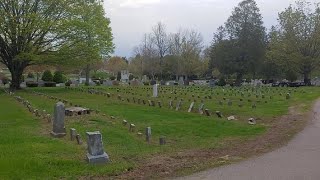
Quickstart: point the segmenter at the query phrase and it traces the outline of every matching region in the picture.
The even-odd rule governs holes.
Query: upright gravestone
[[[169,108],[172,109],[173,109],[173,100],[170,100],[169,103]]]
[[[151,127],[147,127],[146,130],[145,134],[146,132],[145,136],[146,134],[146,140],[149,144],[150,143],[151,137]]]
[[[182,103],[182,99],[180,100],[179,100],[176,106],[176,111],[179,111],[181,107]]]
[[[109,157],[108,157],[107,153],[104,152],[103,147],[102,136],[100,132],[98,131],[94,132],[87,132],[87,144],[88,148],[87,159],[90,164],[103,163],[105,163],[109,161]]]
[[[71,128],[70,131],[70,135],[71,141],[75,140],[77,135],[76,130],[77,129]]]
[[[62,102],[58,102],[55,107],[54,110],[53,128],[51,135],[54,137],[62,137],[66,135],[66,132],[64,124],[65,114],[65,107],[63,103]]]
[[[189,113],[192,112],[195,102],[192,102],[190,105],[190,106],[188,110]]]
[[[153,86],[153,97],[158,97],[158,86],[159,85],[155,84]]]
[[[198,109],[199,114],[201,114],[201,116],[204,112],[203,113],[204,105],[205,104],[201,103]]]

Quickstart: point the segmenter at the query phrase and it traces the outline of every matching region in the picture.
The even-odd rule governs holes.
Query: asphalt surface
[[[199,180],[197,179],[206,180],[320,180],[320,100],[313,106],[313,117],[309,125],[284,147],[264,155],[241,162],[235,164],[229,165],[198,173],[190,176],[179,178],[177,179],[186,180]]]

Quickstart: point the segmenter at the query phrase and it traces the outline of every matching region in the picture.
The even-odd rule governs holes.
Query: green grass
[[[49,134],[51,126],[41,119],[37,119],[25,110],[23,106],[7,95],[0,91],[0,179],[29,179],[44,178],[48,179],[65,178],[77,178],[85,176],[115,175],[137,166],[152,156],[172,154],[179,151],[195,149],[223,148],[225,139],[247,139],[265,133],[269,125],[264,125],[263,121],[275,116],[285,114],[290,106],[303,103],[305,110],[309,108],[313,101],[320,96],[319,88],[302,88],[297,90],[281,88],[269,89],[261,89],[257,91],[266,95],[266,99],[258,98],[251,92],[246,92],[244,96],[244,107],[240,108],[236,105],[241,97],[238,93],[234,94],[237,90],[223,89],[194,88],[184,89],[178,88],[167,90],[161,89],[160,97],[156,99],[146,96],[151,93],[151,89],[124,87],[114,88],[97,88],[101,91],[112,93],[112,98],[59,88],[38,88],[16,93],[31,102],[34,107],[52,114],[55,101],[44,97],[32,94],[32,90],[65,99],[80,105],[101,111],[100,115],[92,115],[79,118],[66,118],[66,129],[75,128],[81,135],[84,141],[84,145],[80,146],[69,140],[69,136],[61,139],[51,138]],[[85,160],[86,151],[85,142],[85,132],[97,130],[102,133],[105,151],[109,154],[112,162],[105,165],[96,166],[88,165]],[[190,104],[189,100],[196,100],[196,109],[200,100],[204,99],[205,107],[213,112],[219,110],[225,115],[235,115],[241,120],[230,122],[213,116],[209,117],[201,116],[197,113],[186,113],[187,109]],[[152,129],[152,141],[150,145],[146,143],[143,136],[128,132],[128,128],[122,125],[123,118],[136,125],[136,132],[143,132],[149,125]],[[132,103],[132,97],[144,99],[151,99],[162,102],[162,108],[136,104]],[[175,97],[184,98],[184,103],[181,110],[177,112],[168,108],[168,102]],[[248,117],[258,117],[262,119],[261,125],[250,126],[245,122]],[[230,107],[225,104],[221,106],[216,103],[224,98],[232,100],[234,104]],[[168,142],[167,146],[159,146],[158,141],[160,136],[165,136]],[[279,92],[285,94],[290,90],[292,95],[291,100],[286,100],[284,96],[280,96]],[[130,98],[130,103],[117,100],[118,94],[125,98]],[[257,103],[257,109],[251,109],[252,103],[247,102],[247,98]],[[204,97],[212,94],[212,99]],[[199,97],[192,97],[192,93]],[[109,119],[114,115],[116,119]],[[268,98],[272,95],[273,99]],[[175,90],[177,94],[172,93]]]

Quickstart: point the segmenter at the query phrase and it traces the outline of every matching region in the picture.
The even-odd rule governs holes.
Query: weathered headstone
[[[146,130],[145,134],[146,136],[146,140],[149,144],[150,143],[151,137],[151,127],[147,127]]]
[[[176,106],[176,111],[179,111],[181,107],[182,103],[182,100],[179,100]]]
[[[173,109],[173,100],[170,100],[169,103],[169,108],[172,109]]]
[[[87,142],[88,150],[87,157],[87,161],[91,164],[101,163],[105,163],[109,161],[109,158],[106,152],[104,152],[103,147],[102,136],[100,132],[98,131],[96,132],[87,132]]]
[[[198,109],[199,114],[201,114],[201,116],[204,112],[203,113],[204,105],[205,104],[201,103]]]
[[[195,102],[192,102],[190,105],[190,106],[188,110],[189,113],[192,112]]]
[[[77,129],[71,128],[70,131],[70,137],[71,141],[74,141],[75,140],[77,135],[76,130]]]
[[[227,117],[227,120],[230,121],[236,120],[235,116],[231,116]]]
[[[153,86],[153,97],[158,97],[158,86],[159,85],[155,84]]]
[[[216,111],[216,114],[218,118],[222,118],[222,113],[220,111]]]
[[[210,110],[209,109],[205,109],[205,115],[207,116],[211,116]]]
[[[288,93],[287,92],[286,97],[287,100],[290,99],[290,93]]]
[[[254,118],[250,118],[248,121],[248,124],[253,125],[257,124],[256,123],[256,120]]]
[[[55,107],[54,110],[53,128],[51,135],[54,137],[62,137],[66,135],[66,132],[64,124],[65,114],[65,107],[63,103],[62,102],[58,102]]]
[[[130,132],[134,132],[135,130],[135,125],[134,124],[130,124],[129,129]]]
[[[81,138],[80,134],[77,134],[76,136],[77,144],[80,145],[83,143]]]
[[[126,126],[128,124],[127,120],[123,120],[123,125]]]
[[[165,145],[166,143],[166,138],[164,137],[160,137],[159,140],[160,145]]]

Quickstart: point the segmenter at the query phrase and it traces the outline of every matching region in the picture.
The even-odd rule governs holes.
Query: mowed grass
[[[99,176],[110,176],[122,173],[139,165],[151,157],[160,155],[165,156],[180,151],[192,149],[198,149],[221,148],[225,147],[224,140],[229,139],[248,139],[264,133],[268,127],[263,125],[249,126],[245,120],[250,116],[264,119],[285,114],[289,106],[303,103],[305,109],[309,108],[314,100],[320,96],[319,88],[302,88],[293,94],[291,99],[287,100],[277,92],[273,93],[274,97],[266,103],[260,102],[255,110],[251,108],[251,103],[246,102],[244,107],[240,108],[235,104],[231,107],[225,105],[221,106],[216,103],[224,96],[235,101],[240,97],[221,94],[211,99],[204,99],[205,107],[213,111],[219,110],[226,115],[236,115],[241,120],[230,122],[215,116],[210,117],[200,116],[198,113],[186,113],[189,104],[188,99],[192,99],[190,94],[197,93],[203,96],[207,93],[196,91],[181,95],[177,98],[184,98],[184,103],[181,111],[177,112],[168,108],[168,100],[174,95],[163,93],[159,99],[163,104],[163,108],[135,104],[131,102],[117,100],[116,96],[119,94],[132,100],[132,97],[148,99],[152,99],[144,94],[150,90],[137,89],[131,90],[134,95],[125,92],[131,89],[119,87],[120,92],[115,88],[103,88],[99,90],[115,94],[112,98],[59,88],[37,88],[15,93],[29,101],[34,107],[52,114],[55,101],[44,97],[32,94],[31,91],[42,92],[51,96],[55,96],[89,108],[101,110],[101,114],[74,118],[67,117],[65,124],[67,131],[71,128],[76,128],[83,138],[84,144],[80,146],[70,140],[69,136],[61,139],[50,138],[51,125],[44,120],[37,119],[28,112],[12,98],[0,91],[0,179],[41,179],[72,178]],[[111,160],[109,164],[96,166],[88,165],[85,160],[86,154],[86,140],[85,131],[100,131],[103,136],[104,149],[109,155]],[[152,144],[146,144],[144,136],[138,136],[137,132],[143,133],[149,125],[152,129]],[[136,133],[128,133],[128,128],[121,125],[124,119],[136,125]],[[165,136],[168,143],[164,146],[159,146],[158,141],[160,136]],[[281,89],[282,94],[288,89]],[[114,115],[116,119],[109,118]],[[199,104],[198,98],[195,104]]]

